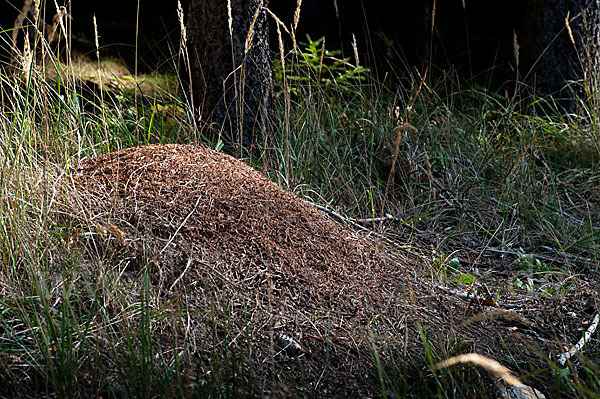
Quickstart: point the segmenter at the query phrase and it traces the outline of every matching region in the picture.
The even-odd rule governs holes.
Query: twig
[[[407,246],[402,245],[392,240],[381,234],[368,229],[361,225],[335,212],[317,204],[311,202],[307,200],[302,200],[306,203],[338,219],[344,223],[348,224],[356,228],[364,231],[368,233],[372,234],[398,249],[403,250],[408,250]]]
[[[196,210],[198,206],[201,196],[199,196],[192,211],[189,213],[178,227],[167,243],[159,253],[160,254],[162,254],[171,243],[180,230],[185,224],[187,221]]]
[[[171,292],[173,288],[181,279],[186,273],[191,265],[192,263],[192,257],[189,257],[187,264],[185,268],[178,278],[176,279],[170,287],[169,290],[169,292]]]
[[[557,361],[563,367],[567,361],[576,353],[581,351],[585,345],[597,328],[600,321],[600,314],[597,313],[588,329],[584,332],[583,337],[578,341],[576,345],[571,348],[570,350],[560,355]]]
[[[307,200],[302,200],[306,203],[334,217],[343,222],[351,225],[357,228],[361,229],[365,229],[364,227],[353,221],[327,208],[309,201]]]
[[[519,308],[521,305],[509,304],[504,303],[491,299],[484,299],[480,298],[474,293],[472,294],[455,291],[443,286],[437,286],[437,288],[457,297],[468,300],[476,300],[480,302],[484,305],[496,307],[509,308]]]
[[[402,219],[393,216],[389,214],[384,215],[386,216],[375,218],[353,219],[353,222],[363,224],[367,224],[380,222],[391,221],[402,223]]]

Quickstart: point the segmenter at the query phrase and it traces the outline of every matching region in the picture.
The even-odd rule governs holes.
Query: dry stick
[[[306,203],[338,219],[343,222],[361,230],[368,232],[383,240],[387,243],[398,249],[408,251],[408,247],[400,244],[390,239],[384,235],[370,230],[353,221],[348,219],[341,215],[322,206],[316,204],[306,200],[302,200]]]
[[[442,290],[450,294],[462,299],[471,300],[478,300],[486,304],[486,300],[484,299],[478,298],[476,294],[471,294],[455,291],[443,286],[437,286],[437,288]],[[507,308],[517,308],[522,307],[519,305],[502,303],[497,301],[491,300],[494,304],[500,307]],[[492,304],[488,306],[493,306]]]
[[[183,221],[178,227],[167,243],[159,253],[160,254],[162,254],[171,243],[180,230],[185,224],[187,221],[196,210],[198,205],[201,198],[200,196],[199,196],[192,211],[187,215]]]
[[[170,293],[174,287],[182,278],[187,272],[190,267],[192,263],[192,259],[194,259],[190,256],[188,259],[187,264],[185,268],[178,278],[176,279],[170,287],[169,290]]]
[[[579,340],[575,346],[574,346],[568,351],[560,355],[557,361],[563,367],[567,361],[574,355],[582,350],[586,343],[590,339],[592,335],[595,331],[600,321],[600,314],[597,313],[594,318],[589,328],[584,332],[583,337]]]
[[[353,222],[363,224],[369,224],[379,222],[392,221],[400,223],[404,222],[402,220],[402,219],[393,216],[389,214],[386,214],[386,215],[382,217],[370,218],[357,219],[353,219]]]

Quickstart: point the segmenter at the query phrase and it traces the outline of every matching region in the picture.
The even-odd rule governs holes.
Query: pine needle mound
[[[149,145],[115,152],[81,163],[75,179],[92,224],[96,224],[101,236],[112,243],[126,263],[127,272],[133,275],[148,263],[153,287],[167,300],[183,296],[186,308],[202,312],[221,309],[221,314],[212,321],[234,338],[244,332],[237,342],[242,348],[249,343],[251,353],[245,355],[255,364],[290,361],[301,355],[306,363],[293,361],[293,368],[300,368],[306,379],[317,381],[325,368],[351,376],[366,376],[364,366],[373,359],[362,338],[370,339],[360,327],[381,319],[391,335],[395,321],[403,323],[406,272],[399,261],[377,252],[373,244],[323,215],[291,193],[287,192],[241,161],[201,146],[185,145]],[[206,315],[185,328],[200,336],[207,333]],[[290,354],[286,336],[302,347],[296,354]],[[224,337],[222,342],[212,342],[212,351],[229,344]]]
[[[402,279],[402,269],[387,270],[385,275],[380,274],[386,263],[374,252],[373,246],[324,216],[292,194],[287,192],[241,161],[204,147],[187,145],[149,145],[112,153],[84,163],[80,169],[79,184],[96,194],[96,200],[111,202],[122,221],[113,233],[117,238],[141,235],[152,239],[150,254],[162,265],[185,266],[185,260],[204,254],[214,262],[225,262],[244,276],[244,287],[254,287],[259,280],[270,279],[277,289],[288,289],[297,298],[307,294],[319,302],[311,303],[318,311],[322,304],[335,303],[360,314],[365,312],[364,293],[372,291],[369,296],[375,302],[386,301],[396,279]],[[261,267],[252,275],[253,266]],[[181,270],[173,270],[175,278]]]

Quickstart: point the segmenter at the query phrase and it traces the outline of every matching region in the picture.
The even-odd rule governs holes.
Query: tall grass
[[[322,58],[316,63],[303,59],[310,52],[300,44],[287,54],[282,42],[275,99],[275,127],[259,155],[247,153],[247,160],[281,185],[303,197],[356,218],[392,214],[404,222],[388,228],[385,233],[419,247],[428,259],[441,258],[459,248],[474,258],[491,249],[507,255],[505,267],[549,274],[559,268],[554,290],[566,289],[574,276],[584,272],[597,279],[600,248],[600,171],[596,95],[581,103],[579,113],[571,115],[525,113],[514,104],[526,99],[507,97],[484,88],[458,89],[457,76],[415,77],[400,87],[393,81],[378,81],[348,62],[326,70]],[[82,224],[87,218],[65,176],[83,159],[117,149],[150,143],[200,141],[189,107],[175,95],[155,87],[145,92],[139,80],[129,91],[111,88],[123,83],[111,76],[107,61],[90,62],[94,77],[83,78],[76,60],[64,63],[47,48],[45,70],[31,57],[19,66],[3,66],[1,74],[0,155],[0,366],[0,396],[34,397],[55,395],[61,397],[246,396],[260,388],[254,387],[246,353],[216,352],[214,342],[198,342],[183,333],[184,319],[196,316],[183,299],[170,304],[150,287],[148,268],[141,264],[142,279],[132,278],[123,254],[98,238],[101,233]],[[462,352],[464,343],[451,343],[439,353],[431,352],[425,332],[422,343],[431,359],[410,359],[410,354],[395,354],[393,348],[373,348],[382,395],[407,396],[407,386],[417,387],[413,395],[453,396],[451,384],[459,388],[455,396],[486,395],[476,368],[445,371],[442,378],[427,367],[413,374],[410,361],[425,363]],[[572,380],[549,361],[547,371],[555,374],[556,389],[566,396],[596,398],[600,385],[597,358],[583,361],[581,376]],[[236,339],[219,321],[231,310],[226,304],[212,318],[217,339],[225,342]],[[518,255],[518,249],[547,258],[541,271]],[[182,364],[197,363],[197,376]],[[190,359],[191,346],[200,357]]]

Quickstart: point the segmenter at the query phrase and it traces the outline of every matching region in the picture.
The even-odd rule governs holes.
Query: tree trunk
[[[208,134],[212,139],[219,138],[229,144],[238,143],[247,146],[265,137],[270,128],[272,84],[272,76],[268,40],[268,31],[266,17],[267,0],[190,0],[187,24],[189,58],[190,62],[190,85],[194,109],[202,127],[208,129]]]
[[[529,0],[526,4],[520,31],[520,53],[526,72],[532,72],[534,86],[542,95],[552,95],[560,105],[568,110],[574,110],[573,96],[585,94],[581,83],[588,84],[592,82],[600,64],[600,0]],[[568,26],[565,21],[568,15]],[[573,81],[579,84],[572,85]]]

